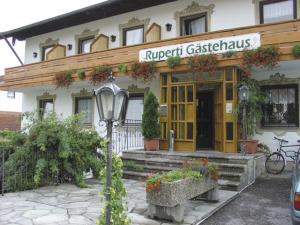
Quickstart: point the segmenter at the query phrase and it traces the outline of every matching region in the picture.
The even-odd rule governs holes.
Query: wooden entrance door
[[[214,92],[212,91],[206,92],[200,91],[202,92],[197,92],[197,109],[196,116],[197,126],[196,141],[196,145],[197,149],[213,149],[214,145],[214,116],[213,114],[214,110],[214,106],[213,102],[214,98]]]
[[[171,129],[174,130],[175,138],[174,149],[182,151],[195,151],[195,131],[196,127],[195,114],[195,84],[175,84],[171,86],[170,107],[171,116],[169,117],[170,121]]]
[[[219,84],[215,91],[214,106],[214,115],[215,121],[214,119],[215,133],[215,144],[214,146],[215,150],[219,151],[223,151],[224,147],[224,141],[223,137],[224,133],[223,128],[224,127],[223,124],[224,118],[223,120],[224,114],[224,109],[223,88],[223,84]]]

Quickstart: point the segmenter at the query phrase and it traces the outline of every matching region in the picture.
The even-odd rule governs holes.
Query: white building
[[[211,149],[224,152],[237,152],[237,144],[240,134],[237,123],[232,113],[237,103],[237,95],[236,86],[239,75],[238,68],[242,61],[242,53],[227,57],[220,54],[231,51],[242,52],[245,47],[256,47],[273,45],[279,48],[280,65],[271,71],[264,69],[255,69],[252,76],[260,81],[264,89],[271,93],[272,98],[268,104],[275,106],[264,113],[264,123],[258,124],[256,139],[274,148],[273,136],[279,136],[295,143],[299,133],[299,63],[292,53],[292,46],[300,40],[299,0],[280,1],[240,0],[223,1],[219,0],[145,0],[137,2],[126,0],[114,0],[105,2],[0,34],[7,38],[12,37],[19,40],[26,40],[25,65],[6,69],[4,79],[0,86],[0,90],[9,90],[23,93],[23,102],[22,111],[33,111],[39,108],[53,110],[64,117],[83,111],[87,112],[84,123],[89,126],[99,130],[98,115],[92,90],[101,85],[92,85],[90,81],[97,66],[108,65],[112,67],[118,85],[129,90],[130,100],[127,119],[141,120],[143,96],[150,90],[155,93],[160,100],[162,107],[166,113],[161,115],[161,149],[167,149],[168,130],[173,129],[176,135],[175,144],[175,151],[194,151],[204,149]],[[146,83],[131,79],[132,63],[141,59],[143,50],[149,61],[150,53],[145,50],[151,49],[165,56],[178,55],[182,58],[180,65],[172,69],[168,68],[164,58],[156,60],[156,79]],[[194,53],[190,44],[194,45],[194,51],[199,43],[218,55],[218,70],[213,76],[196,78],[192,76],[185,57]],[[67,71],[72,71],[73,82],[69,88],[56,88],[55,77]],[[125,74],[117,69],[120,64],[126,64],[129,71]],[[86,79],[80,80],[76,75],[79,70],[85,71]],[[228,47],[231,42],[241,43],[244,41],[245,45]],[[249,46],[245,44],[249,41]]]

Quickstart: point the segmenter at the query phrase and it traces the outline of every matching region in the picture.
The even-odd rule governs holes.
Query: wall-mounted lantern
[[[67,46],[68,50],[72,50],[72,44],[68,44]]]
[[[38,54],[37,52],[33,52],[33,57],[36,58]]]
[[[116,40],[116,36],[115,35],[111,35],[110,38],[111,38],[111,42],[115,42]]]
[[[172,24],[168,23],[164,26],[166,26],[166,29],[168,32],[172,30]]]

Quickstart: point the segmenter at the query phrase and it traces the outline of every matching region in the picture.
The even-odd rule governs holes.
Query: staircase
[[[160,172],[173,170],[181,167],[184,160],[191,160],[204,157],[208,159],[210,163],[214,163],[218,165],[220,178],[218,182],[220,189],[238,191],[242,189],[249,184],[255,179],[255,156],[244,156],[237,154],[226,154],[218,152],[207,152],[185,153],[181,153],[177,152],[171,153],[164,151],[157,151],[153,152],[149,151],[123,151],[122,159],[124,164],[123,176],[128,179],[143,180],[145,179],[147,175]]]

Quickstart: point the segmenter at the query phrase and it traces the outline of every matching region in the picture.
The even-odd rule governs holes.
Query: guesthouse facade
[[[169,130],[174,130],[175,141],[174,146],[175,151],[186,151],[190,152],[208,150],[230,153],[238,153],[238,140],[241,136],[238,122],[234,113],[238,103],[238,84],[245,72],[245,51],[254,51],[258,48],[269,48],[276,49],[277,63],[271,67],[252,67],[251,76],[259,81],[260,87],[267,92],[262,122],[258,120],[255,138],[274,149],[273,136],[279,136],[292,142],[297,139],[300,132],[299,125],[299,99],[300,67],[294,47],[300,40],[300,0],[232,0],[228,1],[212,0],[143,0],[138,3],[128,0],[109,0],[92,6],[17,29],[0,33],[0,38],[9,38],[26,41],[25,65],[6,69],[3,79],[0,83],[0,90],[23,92],[23,112],[33,111],[41,107],[45,112],[53,111],[64,117],[77,113],[85,112],[82,123],[101,132],[97,110],[92,92],[104,82],[111,69],[116,79],[117,85],[129,90],[130,97],[127,115],[127,120],[142,120],[143,99],[150,90],[157,96],[160,102],[160,119],[161,129],[160,146],[163,151],[168,149]]]

